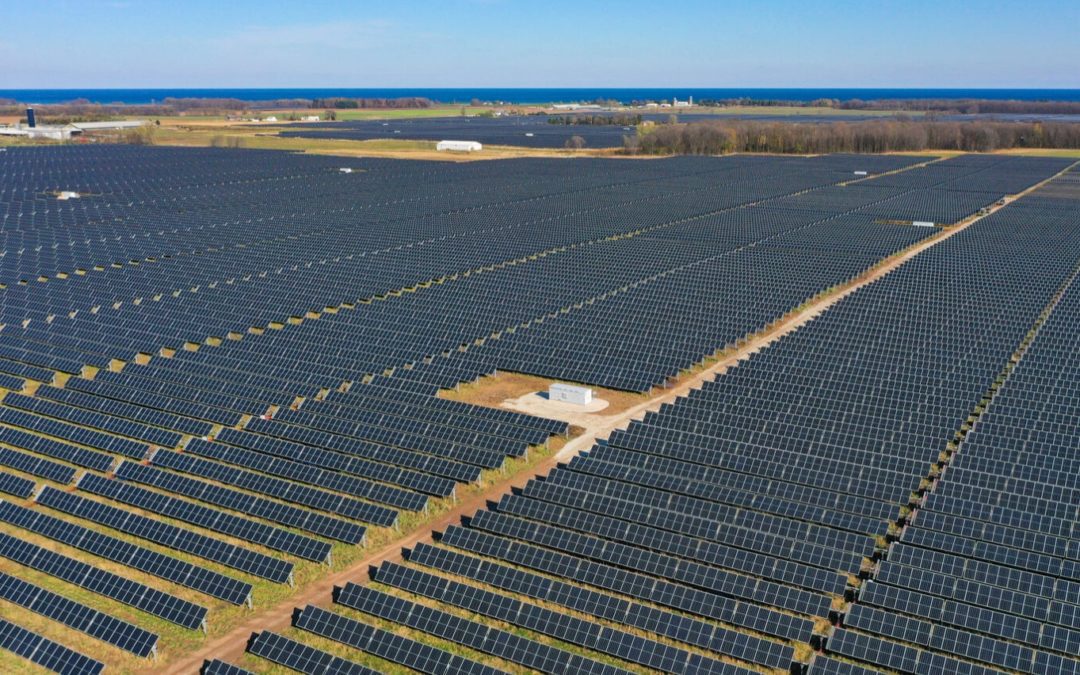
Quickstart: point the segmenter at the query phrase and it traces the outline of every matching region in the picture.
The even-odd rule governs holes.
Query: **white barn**
[[[443,140],[437,143],[436,148],[437,151],[473,152],[482,150],[482,144],[475,141]]]

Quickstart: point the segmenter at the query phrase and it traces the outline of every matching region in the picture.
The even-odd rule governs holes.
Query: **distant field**
[[[286,150],[328,155],[391,157],[414,159],[435,159],[453,161],[539,156],[547,157],[593,155],[610,155],[613,151],[609,149],[575,150],[518,148],[505,146],[485,145],[483,152],[474,154],[448,153],[435,151],[436,141],[414,140],[361,140],[321,139],[277,136],[278,127],[229,126],[211,127],[194,127],[190,129],[170,128],[164,126],[156,131],[155,140],[157,144],[193,147],[219,145],[227,146],[234,142],[245,148]]]
[[[467,106],[438,106],[424,109],[378,109],[336,110],[337,120],[399,119],[459,116],[463,114],[468,115],[476,115],[487,108]],[[307,114],[322,114],[313,111]]]
[[[466,115],[476,115],[486,108],[467,106],[437,106],[432,108],[416,109],[351,109],[335,110],[336,118],[341,121],[354,120],[400,119],[448,117]],[[222,115],[185,114],[159,117],[152,117],[165,125],[172,126],[190,124],[221,124],[227,122],[226,117]],[[259,117],[276,116],[281,123],[287,121],[284,117],[292,113],[301,116],[317,115],[325,121],[325,109],[316,109],[251,111],[244,116]],[[228,121],[229,125],[237,122]]]
[[[276,136],[282,127],[242,125],[195,126],[189,129],[174,128],[164,125],[155,133],[156,144],[194,147],[228,143],[228,139],[239,138],[240,147],[258,149],[272,149],[351,157],[367,156],[412,159],[436,159],[450,161],[462,161],[524,157],[623,156],[617,155],[618,149],[588,149],[576,150],[531,148],[485,145],[483,152],[472,154],[459,154],[436,152],[434,141],[403,140],[362,140],[324,139]],[[1080,149],[1017,149],[998,151],[994,154],[1041,157],[1080,158]],[[964,153],[936,150],[928,150],[920,152],[887,153],[911,155],[950,156]],[[624,156],[637,159],[646,159],[650,156]],[[0,137],[0,145],[11,144]]]
[[[997,154],[1004,154],[1022,156],[1055,157],[1064,158],[1076,158],[1080,159],[1080,149],[1011,149],[999,151]]]
[[[826,107],[775,106],[733,106],[729,107],[700,107],[689,109],[665,109],[658,112],[669,112],[673,114],[689,116],[697,114],[750,115],[773,116],[789,116],[796,117],[800,116],[859,117],[890,117],[901,113],[897,111],[885,110],[849,110]],[[909,116],[921,116],[925,113],[918,111],[904,111],[902,114]]]

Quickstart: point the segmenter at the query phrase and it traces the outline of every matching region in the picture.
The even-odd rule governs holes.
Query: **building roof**
[[[84,122],[71,123],[67,126],[84,131],[135,128],[148,124],[147,120],[127,120],[123,121]]]

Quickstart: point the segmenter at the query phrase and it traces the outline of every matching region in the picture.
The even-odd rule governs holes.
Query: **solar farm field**
[[[37,668],[60,672],[353,673],[811,673],[1080,672],[1080,540],[1076,330],[1080,301],[1080,175],[1069,160],[992,156],[685,157],[651,161],[524,159],[462,164],[307,156],[272,151],[111,146],[9,148],[0,157],[0,643],[0,672]],[[582,430],[556,419],[447,398],[444,392],[506,372],[655,397],[710,361],[844,288],[853,289],[818,316],[687,395],[658,407],[511,491],[490,492],[500,477],[524,474]],[[470,495],[489,505],[428,535],[436,518]],[[267,612],[294,609],[291,627],[243,631]],[[311,603],[304,590],[344,571],[349,581]],[[402,556],[364,565],[370,553],[392,547],[416,532]],[[920,252],[870,284],[859,280],[915,248]]]
[[[510,146],[528,148],[564,148],[573,135],[583,139],[585,148],[622,148],[624,136],[634,136],[637,132],[635,126],[575,124],[551,124],[548,118],[575,117],[575,112],[534,115],[518,115],[499,117],[454,117],[378,120],[356,120],[295,124],[285,127],[280,136],[290,138],[359,140],[410,140],[437,141],[449,139],[477,141],[486,145]],[[665,122],[673,115],[685,122],[709,120],[743,120],[812,123],[826,123],[880,119],[881,114],[824,113],[791,115],[748,112],[728,113],[684,112],[674,109],[665,113],[646,113],[641,116],[649,122]]]
[[[565,125],[549,123],[547,114],[526,116],[488,117],[455,117],[306,123],[288,126],[279,134],[284,137],[319,139],[376,140],[388,139],[438,141],[446,139],[476,141],[486,145],[512,146],[530,148],[564,148],[572,136],[584,138],[586,148],[610,148],[623,147],[623,136],[636,134],[634,126],[604,125]]]
[[[360,140],[415,140],[435,142],[446,139],[477,141],[486,145],[509,146],[527,148],[564,148],[573,135],[582,138],[585,148],[618,148],[624,145],[623,137],[637,134],[636,126],[576,124],[551,124],[550,118],[575,117],[573,112],[556,112],[551,114],[527,115],[510,115],[496,118],[455,116],[392,119],[353,120],[296,124],[286,126],[279,136],[290,138]],[[848,111],[832,113],[816,110],[811,114],[792,114],[799,109],[790,109],[780,113],[756,112],[752,109],[738,112],[708,112],[671,109],[666,112],[641,114],[642,119],[651,122],[666,122],[673,116],[684,122],[712,120],[749,120],[763,122],[797,122],[807,124],[862,121],[881,119],[882,113],[860,113]],[[589,113],[588,116],[601,116],[608,113]]]

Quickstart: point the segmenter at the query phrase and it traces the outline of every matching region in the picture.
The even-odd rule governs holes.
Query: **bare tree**
[[[665,124],[653,126],[636,138],[638,151],[650,154],[721,154],[731,152],[756,152],[802,154],[840,152],[876,153],[933,150],[988,152],[998,149],[1019,148],[1080,148],[1080,123],[991,122],[987,121],[963,122],[889,119],[850,123],[812,124],[790,122],[730,121],[715,120],[685,124]]]

